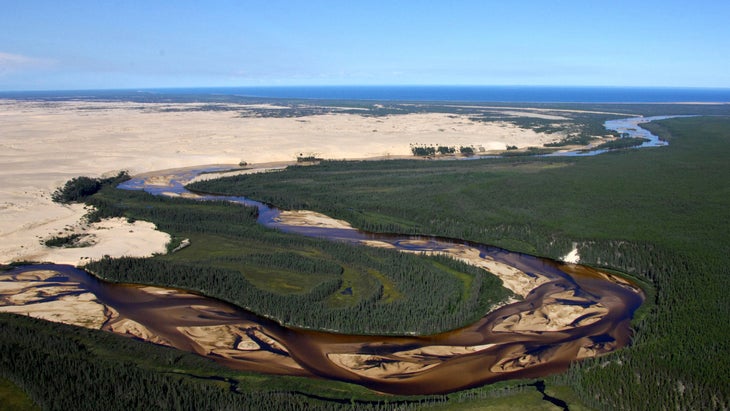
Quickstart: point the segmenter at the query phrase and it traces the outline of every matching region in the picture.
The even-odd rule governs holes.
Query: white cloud
[[[0,74],[3,74],[28,69],[35,69],[48,67],[53,64],[53,60],[35,58],[22,55],[2,52],[0,50]]]

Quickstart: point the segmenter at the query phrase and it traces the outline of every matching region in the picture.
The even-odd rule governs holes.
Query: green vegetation
[[[480,389],[466,390],[448,395],[448,400],[443,403],[428,407],[429,410],[476,410],[499,411],[525,410],[532,411],[552,411],[558,409],[556,405],[544,399],[542,394],[535,386],[541,382],[515,381],[511,382],[500,382],[489,386],[489,390]],[[562,385],[554,385],[550,383],[545,385],[545,393],[566,403],[570,410],[579,411],[591,410],[583,404],[569,387]]]
[[[324,160],[313,155],[306,155],[300,154],[297,158],[297,163],[315,162],[321,161]]]
[[[248,196],[289,208],[307,208],[352,222],[356,226],[374,231],[432,234],[494,244],[525,252],[553,257],[564,255],[577,241],[582,262],[629,272],[652,283],[656,290],[655,308],[635,321],[634,346],[603,358],[578,362],[560,380],[576,389],[583,401],[595,408],[645,409],[649,408],[722,409],[730,405],[730,390],[725,382],[730,372],[730,347],[726,333],[730,326],[730,303],[724,290],[730,286],[727,271],[730,261],[727,234],[730,230],[730,140],[729,118],[700,117],[666,120],[650,127],[671,143],[668,147],[616,152],[588,158],[525,158],[456,162],[326,162],[311,168],[293,167],[284,173],[251,175],[195,184],[194,189]]]
[[[454,147],[442,146],[438,146],[437,148],[437,152],[442,155],[452,154],[455,153],[455,149]]]
[[[593,136],[583,134],[581,135],[576,135],[567,137],[561,140],[556,142],[548,143],[544,144],[545,147],[562,147],[570,145],[581,145],[583,146],[588,144],[595,139]]]
[[[40,409],[29,397],[26,393],[11,381],[4,378],[0,378],[0,410],[5,411],[34,411]]]
[[[524,151],[514,151],[517,150],[508,146],[506,151],[501,154],[504,157],[529,157],[543,155],[552,153],[556,150],[552,148],[529,147]]]
[[[411,144],[411,151],[414,156],[423,157],[435,156],[437,152],[440,155],[451,155],[456,153],[457,148],[453,146],[443,146],[415,145]],[[459,149],[459,153],[464,156],[470,156],[474,154],[474,150],[473,147],[467,146],[460,146]]]
[[[414,156],[430,156],[435,155],[436,151],[435,147],[429,146],[413,146],[412,145],[411,150]]]
[[[643,138],[638,138],[626,137],[600,144],[593,148],[593,150],[600,150],[604,149],[608,150],[619,149],[623,149],[635,147],[639,146],[650,140]]]
[[[86,201],[96,209],[90,218],[115,217],[152,221],[163,231],[171,233],[174,239],[188,238],[191,245],[174,253],[149,259],[135,258],[105,259],[91,263],[87,268],[102,278],[114,281],[164,285],[193,290],[230,302],[285,324],[302,327],[335,330],[348,333],[429,334],[453,329],[476,321],[495,304],[510,295],[497,278],[480,269],[443,257],[425,257],[401,253],[393,250],[363,247],[285,234],[264,228],[256,223],[257,209],[226,202],[201,202],[189,199],[158,197],[142,192],[126,191],[106,187]]]
[[[49,247],[76,248],[88,246],[86,242],[80,241],[84,236],[81,234],[72,234],[65,236],[55,236],[42,242],[43,244]]]
[[[62,187],[56,190],[52,195],[52,200],[59,203],[67,203],[82,202],[86,199],[100,190],[103,186],[114,186],[129,179],[129,177],[126,171],[121,171],[117,176],[106,178],[92,178],[83,176],[74,178],[70,180]]]
[[[473,147],[469,146],[461,146],[459,149],[459,150],[461,154],[466,156],[470,156],[474,154],[474,150]]]

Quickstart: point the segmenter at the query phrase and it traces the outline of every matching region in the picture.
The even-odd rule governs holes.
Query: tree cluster
[[[63,186],[58,188],[51,196],[52,200],[59,203],[66,203],[82,202],[86,199],[100,190],[103,186],[115,186],[120,183],[129,179],[129,174],[125,171],[120,171],[117,176],[106,178],[94,178],[83,176],[74,178],[66,182]]]

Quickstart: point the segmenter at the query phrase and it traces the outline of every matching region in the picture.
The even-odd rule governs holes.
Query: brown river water
[[[444,393],[507,379],[539,377],[564,371],[572,361],[613,351],[628,344],[631,336],[630,322],[633,314],[643,301],[644,295],[640,288],[628,281],[586,266],[564,263],[464,241],[438,238],[372,234],[351,229],[289,225],[278,218],[280,211],[262,204],[239,198],[225,198],[259,207],[261,224],[285,231],[355,243],[378,241],[399,250],[435,252],[462,258],[468,250],[474,261],[509,267],[533,285],[520,300],[493,310],[475,323],[463,328],[431,336],[405,336],[347,335],[287,327],[222,301],[180,290],[104,282],[79,269],[53,264],[23,266],[0,274],[0,305],[29,306],[63,300],[71,303],[81,296],[96,303],[103,314],[102,329],[200,354],[234,369],[276,374],[317,377],[359,384],[377,391],[398,394],[421,394]],[[182,183],[201,170],[181,174],[156,187],[145,179],[133,179],[122,188],[143,189],[157,194],[185,192]],[[7,285],[12,282],[20,286],[13,289]]]

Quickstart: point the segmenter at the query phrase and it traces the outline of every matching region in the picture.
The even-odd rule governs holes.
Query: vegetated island
[[[574,365],[569,373],[549,379],[547,384],[561,390],[570,385],[585,403],[597,408],[605,403],[624,404],[628,409],[639,404],[666,404],[669,400],[695,409],[700,403],[718,409],[727,405],[727,390],[715,384],[726,374],[727,362],[713,355],[724,350],[714,337],[722,328],[693,314],[705,301],[725,301],[716,288],[700,287],[703,283],[722,284],[725,280],[721,273],[723,234],[728,231],[715,218],[726,214],[726,196],[710,187],[720,187],[728,173],[723,157],[728,144],[721,136],[728,127],[727,120],[699,118],[664,121],[662,135],[672,141],[668,148],[583,159],[538,159],[526,158],[470,163],[325,163],[305,169],[292,168],[286,172],[242,177],[241,181],[254,186],[249,196],[265,200],[263,193],[279,200],[271,202],[286,207],[296,204],[345,219],[358,226],[374,229],[398,228],[403,232],[433,233],[491,243],[538,254],[560,257],[577,242],[581,260],[632,272],[654,283],[658,287],[657,304],[642,312],[635,322],[636,334],[634,347],[594,362],[587,361]],[[382,399],[349,386],[343,391],[317,396],[302,392],[332,393],[330,384],[264,378],[269,387],[289,386],[287,396],[253,383],[257,378],[231,374],[178,353],[169,358],[164,350],[151,356],[193,371],[169,376],[154,373],[154,362],[137,360],[141,347],[130,341],[38,323],[26,318],[4,316],[4,343],[27,353],[15,364],[30,363],[47,338],[70,338],[71,344],[53,344],[78,366],[110,379],[115,362],[123,358],[137,364],[122,371],[137,382],[136,389],[149,390],[151,386],[177,394],[191,405],[203,394],[221,404],[242,401],[247,404],[258,404],[256,397],[275,405],[305,403],[326,407],[354,401],[359,407],[384,407]],[[417,407],[506,395],[529,402],[531,389],[518,382],[485,387],[444,396],[390,400],[402,407]],[[700,345],[716,367],[709,371],[697,357],[675,355],[670,363],[662,359],[664,353],[694,353]],[[125,349],[110,358],[83,348],[87,344],[112,344]],[[365,185],[355,176],[370,175],[378,171],[399,184],[380,184],[387,178],[374,179],[372,185]],[[436,214],[414,210],[415,204],[449,204]],[[674,295],[684,295],[689,288],[703,298],[671,304]],[[67,393],[57,398],[76,398],[90,388],[82,387],[63,386]],[[664,383],[644,385],[616,376],[625,373]],[[216,384],[233,384],[228,378],[235,380],[237,394],[216,390]],[[199,378],[212,368],[206,375],[234,375],[212,383]],[[665,391],[651,387],[677,386],[668,400]],[[53,369],[53,359],[37,365],[37,369]],[[611,192],[611,199],[595,197],[596,192]],[[28,369],[25,381],[33,381],[33,370]],[[194,239],[184,252],[193,251],[197,243]],[[692,164],[692,168],[673,169],[678,164]],[[336,212],[333,201],[347,206]],[[689,207],[696,213],[674,214]],[[342,181],[325,178],[328,171]],[[307,181],[297,192],[291,186]],[[169,393],[155,398],[173,400]],[[366,204],[369,197],[381,205]],[[322,191],[316,184],[330,184]],[[704,193],[701,202],[694,193]],[[145,345],[144,350],[159,350]],[[19,385],[19,376],[11,379]]]

